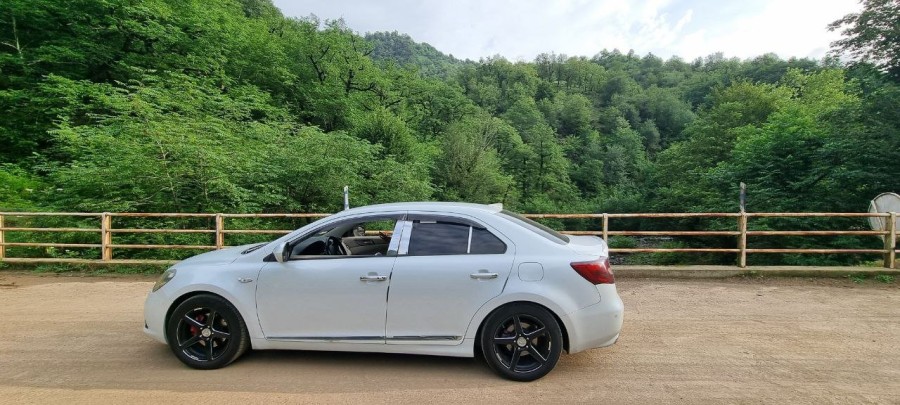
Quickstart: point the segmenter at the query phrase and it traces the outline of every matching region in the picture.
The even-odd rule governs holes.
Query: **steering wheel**
[[[330,255],[347,255],[347,254],[340,239],[333,236],[329,236],[326,241],[325,254]]]

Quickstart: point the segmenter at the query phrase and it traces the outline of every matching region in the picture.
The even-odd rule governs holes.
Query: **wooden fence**
[[[568,234],[601,236],[606,241],[611,236],[669,237],[676,236],[702,236],[735,237],[735,248],[610,248],[612,253],[717,253],[736,254],[738,267],[747,267],[747,256],[751,254],[882,254],[884,267],[896,268],[898,213],[639,213],[603,214],[526,214],[525,216],[536,219],[578,219],[596,222],[596,230],[582,231],[561,231]],[[316,219],[330,215],[317,213],[299,214],[149,213],[60,213],[38,212],[0,212],[0,262],[19,263],[106,263],[129,264],[168,264],[176,260],[126,259],[114,259],[114,249],[178,249],[211,250],[227,247],[226,236],[234,234],[261,234],[282,235],[293,231],[284,229],[228,229],[225,220],[237,218],[275,218],[280,219],[299,218]],[[748,238],[770,236],[835,236],[839,235],[880,236],[884,241],[883,249],[759,248],[748,248]],[[748,222],[755,218],[867,218],[878,217],[886,219],[887,229],[882,231],[852,229],[846,230],[748,230]],[[687,218],[732,218],[737,222],[734,230],[677,231],[611,230],[610,221],[631,219],[682,219]],[[115,218],[210,218],[214,226],[207,229],[141,228],[115,228],[113,222]],[[118,244],[113,241],[116,234],[210,234],[214,243],[209,245],[169,244]],[[5,236],[15,232],[64,233],[99,233],[100,243],[21,242],[7,242]],[[93,248],[101,251],[98,259],[55,257],[12,257],[7,254],[9,247],[49,248]],[[96,218],[98,227],[15,227],[4,225],[4,219],[25,217]]]

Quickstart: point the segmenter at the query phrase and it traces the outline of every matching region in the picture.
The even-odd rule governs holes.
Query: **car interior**
[[[395,219],[384,219],[380,218],[356,222],[347,222],[317,231],[305,238],[291,243],[291,251],[290,260],[327,256],[375,256],[386,255],[396,221]]]

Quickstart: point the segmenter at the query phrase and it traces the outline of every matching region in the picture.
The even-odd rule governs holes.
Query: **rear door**
[[[505,237],[468,217],[411,214],[405,220],[397,259],[394,263],[389,293],[386,328],[386,343],[391,344],[460,344],[473,315],[484,304],[501,293],[508,277],[515,257],[515,246]]]

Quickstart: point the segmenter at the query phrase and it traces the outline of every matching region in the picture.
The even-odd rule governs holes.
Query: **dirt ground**
[[[900,404],[900,286],[869,281],[857,285],[847,280],[773,279],[684,280],[646,279],[620,279],[618,286],[626,306],[625,324],[619,342],[613,347],[564,356],[554,371],[534,383],[514,383],[495,377],[479,360],[399,355],[304,352],[252,352],[225,369],[200,372],[183,367],[165,347],[142,334],[142,305],[152,281],[144,277],[44,277],[0,271],[0,403],[451,403],[889,403]]]

